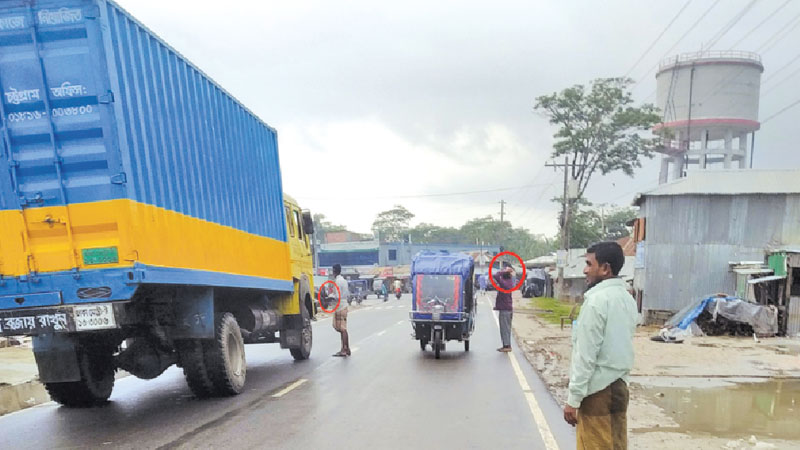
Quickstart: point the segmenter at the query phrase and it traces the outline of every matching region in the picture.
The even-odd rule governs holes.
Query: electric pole
[[[564,164],[552,163],[545,164],[546,167],[563,168],[564,172],[562,207],[562,221],[561,232],[562,248],[564,252],[564,263],[568,263],[570,244],[570,217],[571,211],[570,202],[569,183],[570,179],[569,174],[569,169],[574,166],[579,166],[576,161],[575,165],[569,163],[569,157],[565,155]],[[564,265],[558,267],[558,284],[563,291],[564,283]],[[559,297],[561,292],[559,292]]]
[[[501,199],[500,203],[499,201],[501,207],[500,212],[500,224],[502,225],[504,221],[504,206],[506,203],[505,201]]]

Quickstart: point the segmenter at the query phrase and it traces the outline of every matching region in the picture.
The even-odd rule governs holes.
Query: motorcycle
[[[396,288],[398,289],[395,289],[395,293],[396,299],[400,299],[402,294],[402,292],[400,288]]]

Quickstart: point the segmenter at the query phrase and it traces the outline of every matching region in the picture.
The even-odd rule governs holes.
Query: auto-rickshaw
[[[354,280],[350,280],[348,283],[348,288],[350,292],[350,296],[346,299],[349,306],[354,301],[360,304],[365,300],[368,294],[369,290],[368,281],[363,279],[358,279]]]
[[[436,358],[440,358],[440,352],[445,349],[445,341],[456,340],[464,343],[464,350],[469,351],[469,341],[474,329],[477,304],[474,294],[473,282],[474,262],[470,256],[460,253],[436,252],[425,251],[419,253],[413,258],[411,266],[412,308],[410,315],[415,339],[419,340],[421,350],[425,351],[429,343]]]

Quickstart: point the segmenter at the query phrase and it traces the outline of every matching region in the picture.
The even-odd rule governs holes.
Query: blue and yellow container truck
[[[0,73],[2,126],[0,156],[0,335],[31,335],[40,378],[54,400],[68,406],[90,406],[108,401],[117,369],[150,380],[174,364],[182,367],[189,387],[199,397],[237,394],[243,389],[246,372],[244,343],[274,342],[289,350],[295,359],[308,359],[312,345],[311,320],[315,312],[310,241],[313,225],[310,214],[283,193],[276,132],[111,0],[3,0],[0,4]]]

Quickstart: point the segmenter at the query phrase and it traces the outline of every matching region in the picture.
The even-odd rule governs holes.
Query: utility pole
[[[501,199],[500,203],[499,201],[501,207],[500,214],[500,223],[502,227],[502,225],[504,221],[504,206],[506,203],[505,201]]]
[[[569,157],[565,155],[564,164],[554,163],[548,163],[544,165],[547,167],[560,168],[564,169],[563,193],[562,202],[562,217],[563,221],[561,229],[562,246],[565,256],[565,262],[568,262],[569,251],[570,247],[570,219],[571,209],[569,203],[570,198],[569,191],[569,169],[574,166],[569,161]],[[558,284],[563,290],[564,276],[564,266],[558,267]],[[578,165],[576,161],[574,165]]]

